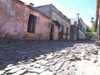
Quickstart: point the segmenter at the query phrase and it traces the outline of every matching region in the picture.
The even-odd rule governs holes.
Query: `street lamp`
[[[94,18],[92,16],[91,21],[92,24],[94,19]]]

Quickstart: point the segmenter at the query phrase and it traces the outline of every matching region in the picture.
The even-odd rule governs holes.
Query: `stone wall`
[[[38,12],[32,8],[28,6],[23,3],[18,1],[19,0],[0,0],[0,37],[4,38],[7,37],[5,38],[20,39],[40,39],[44,40],[45,39],[49,39],[50,35],[50,28],[51,26],[49,24],[50,19],[44,15]],[[36,21],[35,32],[36,33],[28,33],[27,30],[29,18],[30,13],[31,14],[37,17]]]

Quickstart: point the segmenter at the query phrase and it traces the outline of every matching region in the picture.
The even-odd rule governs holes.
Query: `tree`
[[[93,32],[97,32],[97,29],[96,20],[95,20],[92,25],[92,30]]]
[[[87,36],[91,36],[91,38],[95,38],[96,40],[97,36],[97,33],[95,32],[93,32],[92,27],[91,29],[88,25],[86,29],[86,34]]]
[[[88,25],[86,28],[86,32],[92,32],[91,27],[90,29]]]
[[[91,36],[92,38],[92,30],[88,25],[86,28],[86,34],[87,36]]]

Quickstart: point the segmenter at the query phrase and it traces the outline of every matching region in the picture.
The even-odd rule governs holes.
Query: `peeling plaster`
[[[50,19],[42,14],[32,9],[27,6],[24,6],[26,5],[20,3],[15,0],[11,1],[13,0],[0,0],[1,5],[2,4],[1,8],[5,9],[2,11],[0,11],[1,18],[0,19],[1,19],[0,30],[0,38],[5,37],[5,38],[20,39],[40,39],[44,40],[47,39],[45,40],[49,39],[50,33],[50,26],[48,27]],[[28,23],[29,19],[29,15],[31,14],[37,17],[36,22],[35,29],[35,33],[31,33],[27,32]],[[3,17],[5,19],[2,19],[2,15]],[[3,13],[4,12],[6,13]],[[13,16],[10,16],[11,15]]]
[[[6,10],[11,16],[15,16],[13,15],[15,14],[11,7],[11,5],[6,1],[8,0],[1,0],[1,2],[5,4],[6,6],[7,4],[7,8]]]
[[[5,23],[2,29],[2,31],[5,31],[5,34],[10,33],[8,34],[17,35],[19,33],[21,33],[23,29],[20,28],[23,28],[21,23],[8,21],[8,22]]]

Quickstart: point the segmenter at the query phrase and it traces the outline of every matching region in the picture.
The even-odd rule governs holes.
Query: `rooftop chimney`
[[[77,13],[77,24],[79,24],[79,13]]]
[[[30,3],[30,5],[33,9],[34,8],[34,4],[32,3]]]
[[[77,13],[77,17],[79,20],[79,13]]]

